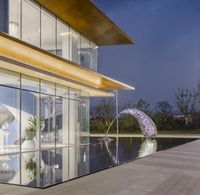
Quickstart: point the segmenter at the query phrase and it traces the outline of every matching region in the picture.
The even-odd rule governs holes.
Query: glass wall
[[[80,132],[81,143],[87,143],[89,142],[88,137],[89,139],[89,130],[90,126],[89,125],[90,117],[89,113],[90,107],[90,100],[88,94],[84,92],[81,92],[80,105],[80,126],[81,128],[79,132]]]
[[[57,55],[64,58],[69,60],[70,58],[69,46],[70,38],[69,27],[65,25],[62,21],[57,20]]]
[[[5,70],[1,70],[0,73],[0,92],[1,90],[0,97],[0,132],[1,136],[0,137],[0,155],[2,154],[6,154],[14,152],[19,152],[20,150],[20,75],[16,73],[9,73],[11,72]]]
[[[24,151],[34,151],[35,149],[39,149],[39,145],[40,127],[40,115],[39,86],[39,79],[33,78],[25,75],[21,75],[21,89],[22,87],[21,94],[21,144],[22,142],[21,150]],[[29,140],[34,140],[32,143],[32,147],[30,147]]]
[[[10,0],[9,3],[9,33],[12,37],[13,36],[17,38],[20,38],[21,22],[21,2],[19,1],[14,1]]]
[[[50,52],[56,54],[56,21],[55,17],[46,11],[47,10],[42,9],[41,14],[41,48]]]
[[[69,107],[69,89],[66,87],[62,87],[64,86],[57,85],[56,90],[56,97],[57,97],[55,102],[56,106],[55,114],[56,116],[56,136],[56,146],[63,145],[61,144],[68,145],[69,145]]]
[[[29,0],[9,0],[9,34],[24,41],[33,45],[41,48],[49,52],[57,55],[61,57],[74,62],[90,69],[97,71],[97,48],[98,48],[95,44],[91,42],[82,35],[57,18],[56,16],[40,6],[36,2]]]
[[[38,47],[40,47],[40,8],[35,4],[28,0],[23,0],[22,3],[21,13],[22,17],[22,22],[21,20],[22,25],[21,36],[23,41],[27,42]]]
[[[19,97],[20,99],[20,90],[16,88],[11,88],[3,86],[0,86],[0,92],[1,90],[0,97],[0,135],[1,133],[0,140],[0,154],[10,153],[15,152],[19,152],[20,150],[20,102]]]
[[[90,69],[96,71],[98,71],[98,46],[91,42],[90,43]]]
[[[50,82],[25,75],[16,73],[2,69],[0,69],[0,156],[1,158],[0,163],[7,163],[10,169],[9,176],[6,182],[10,183],[26,185],[37,187],[46,186],[72,178],[79,176],[78,167],[80,162],[81,154],[78,148],[71,149],[67,146],[74,146],[89,143],[89,97],[87,93]],[[65,163],[69,163],[70,171],[64,167]],[[0,180],[5,182],[2,178],[0,172]],[[61,173],[62,177],[58,177]],[[13,163],[10,162],[13,158]]]
[[[81,35],[81,39],[80,54],[80,61],[81,65],[82,65],[89,68],[90,66],[90,50],[89,45],[90,47],[89,42],[89,40],[82,36]]]
[[[80,34],[74,30],[70,29],[70,60],[74,62],[78,63],[80,62],[79,57],[79,52],[80,38]]]

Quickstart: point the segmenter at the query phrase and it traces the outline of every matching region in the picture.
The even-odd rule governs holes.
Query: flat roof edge
[[[114,45],[134,44],[135,42],[116,24],[98,7],[97,7],[95,3],[89,0],[59,0],[61,1],[55,0],[34,0],[39,4],[54,14],[63,21],[92,41],[99,46]]]

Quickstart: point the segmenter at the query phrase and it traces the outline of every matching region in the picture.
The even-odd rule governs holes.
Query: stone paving
[[[48,194],[59,195],[128,195],[200,195],[200,139],[192,142],[174,148],[159,152],[132,162],[94,174],[61,184],[43,190],[4,184],[0,184],[0,195],[44,195]]]

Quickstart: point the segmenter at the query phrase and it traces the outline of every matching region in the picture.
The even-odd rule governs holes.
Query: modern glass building
[[[109,96],[114,96],[112,90],[132,90],[133,87],[110,78],[97,72],[98,68],[98,47],[104,45],[130,44],[134,42],[123,32],[89,0],[84,1],[80,0],[66,0],[61,1],[53,0],[46,1],[44,0],[1,0],[0,3],[0,84],[0,181],[2,182],[37,187],[44,187],[71,179],[88,173],[88,166],[87,161],[89,153],[89,117],[90,97]]]

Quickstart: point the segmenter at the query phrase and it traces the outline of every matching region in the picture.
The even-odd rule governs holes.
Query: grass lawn
[[[189,129],[185,130],[184,129],[182,130],[158,130],[158,134],[163,134],[161,135],[168,134],[180,134],[184,135],[184,134],[188,135],[195,134],[200,134],[200,129],[192,130],[187,130]],[[139,131],[124,131],[120,130],[120,134],[141,134],[141,132]],[[91,131],[91,134],[105,134],[105,132],[95,131]],[[109,132],[109,134],[115,134],[116,132],[117,131],[113,131]]]

